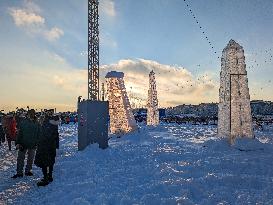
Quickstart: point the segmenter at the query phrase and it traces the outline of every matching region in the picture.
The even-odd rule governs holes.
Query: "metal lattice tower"
[[[94,101],[99,100],[99,24],[98,19],[99,21],[98,7],[99,3],[98,0],[88,0],[88,99]]]

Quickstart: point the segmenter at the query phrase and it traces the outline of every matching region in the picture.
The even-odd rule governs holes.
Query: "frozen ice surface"
[[[216,126],[161,124],[156,127],[141,126],[139,130],[119,138],[113,135],[109,142],[109,148],[105,150],[99,149],[97,145],[92,145],[82,152],[77,151],[77,129],[75,125],[65,125],[60,127],[61,141],[57,156],[54,173],[54,181],[46,187],[38,188],[36,183],[42,175],[40,169],[34,167],[34,177],[11,180],[10,176],[15,172],[16,151],[7,152],[5,147],[0,147],[1,158],[0,173],[0,204],[70,204],[74,205],[83,204],[164,204],[168,205],[177,204],[273,204],[273,165],[272,161],[273,151],[273,127],[267,126],[264,131],[255,131],[256,139],[252,141],[245,139],[237,141],[234,146],[230,146],[226,139],[219,139],[216,135],[217,130]],[[6,156],[6,160],[1,159]]]

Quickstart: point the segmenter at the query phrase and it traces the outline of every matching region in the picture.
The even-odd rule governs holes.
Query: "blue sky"
[[[240,43],[245,49],[251,99],[273,100],[272,88],[273,64],[272,58],[273,50],[273,2],[269,0],[221,0],[198,1],[166,0],[100,0],[100,62],[102,66],[101,78],[110,69],[125,71],[125,80],[131,100],[141,104],[145,103],[146,91],[149,70],[153,68],[157,73],[159,92],[159,99],[162,106],[171,106],[184,103],[217,102],[218,96],[220,61],[217,57],[221,56],[221,52],[231,38]],[[35,105],[38,109],[42,107],[56,107],[61,110],[70,109],[75,109],[75,102],[78,95],[86,96],[87,36],[87,0],[13,0],[0,0],[0,63],[0,86],[5,89],[0,90],[1,100],[0,105],[6,109],[11,109],[18,106]],[[170,69],[170,75],[177,86],[170,82],[166,73],[159,72],[160,69]],[[191,84],[181,86],[183,78],[191,78]],[[134,75],[146,80],[144,84],[140,84],[135,78],[129,78]],[[160,96],[161,93],[166,93],[167,89],[172,90],[168,98]],[[193,11],[199,23],[198,25],[189,10]],[[197,82],[201,76],[207,82],[201,83]],[[214,48],[213,50],[204,36],[206,35]],[[196,85],[195,93],[190,89]],[[174,70],[181,71],[178,76]]]

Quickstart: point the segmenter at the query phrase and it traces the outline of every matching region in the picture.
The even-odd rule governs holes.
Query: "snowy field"
[[[77,130],[75,125],[65,125],[60,128],[61,141],[55,166],[53,183],[45,187],[38,188],[36,184],[42,175],[41,170],[35,167],[33,168],[34,176],[14,180],[9,178],[16,172],[16,151],[8,152],[6,147],[0,147],[0,204],[20,204],[24,205],[39,204],[81,205],[92,204],[140,204],[157,205],[164,204],[168,205],[177,204],[273,204],[273,127],[268,126],[262,131],[256,131],[256,139],[251,141],[239,141],[235,146],[231,147],[223,140],[216,138],[216,126],[162,124],[155,128],[143,126],[137,131],[120,138],[112,137],[109,142],[109,148],[105,150],[99,149],[96,145],[92,145],[82,152],[77,152]]]

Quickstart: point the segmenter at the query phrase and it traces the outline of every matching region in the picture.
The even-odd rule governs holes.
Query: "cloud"
[[[125,72],[125,84],[132,106],[146,106],[147,95],[148,93],[149,73],[152,69],[156,74],[156,78],[159,103],[163,107],[173,106],[185,103],[197,104],[203,102],[218,102],[218,84],[212,78],[212,74],[207,73],[197,76],[193,76],[191,72],[184,68],[179,66],[164,65],[152,60],[138,59],[134,60],[130,59],[126,59],[116,62],[118,63],[107,65],[102,65],[100,68],[100,83],[105,82],[105,75],[112,70]],[[58,92],[69,95],[85,95],[87,92],[87,68],[81,70],[69,69],[54,71],[48,71],[40,74],[44,79],[48,79]],[[55,55],[51,55],[55,61]],[[63,67],[67,67],[65,61]]]
[[[46,55],[51,59],[58,63],[65,64],[67,63],[65,59],[59,55],[55,53],[46,52]]]
[[[5,96],[1,99],[0,106],[6,111],[15,109],[17,107],[27,106],[28,105],[39,109],[46,108],[52,108],[56,107],[59,111],[76,110],[76,101],[78,96],[81,95],[87,94],[87,69],[81,70],[72,66],[61,56],[52,52],[42,50],[39,48],[34,48],[33,53],[22,53],[25,59],[26,60],[18,59],[14,59],[12,63],[8,60],[4,60],[2,63],[3,67],[0,67],[1,72],[0,81],[0,88],[10,84],[9,89],[0,89],[0,96]],[[11,84],[10,82],[17,82]]]
[[[8,8],[8,12],[13,19],[16,26],[21,28],[25,30],[28,34],[33,35],[39,35],[43,37],[49,41],[54,41],[58,39],[62,36],[64,35],[64,31],[58,27],[48,28],[46,24],[45,18],[40,15],[41,10],[38,5],[31,1],[24,1],[24,5],[23,8],[19,8],[15,7]]]
[[[24,3],[24,6],[28,11],[36,13],[41,13],[42,11],[40,7],[36,4],[32,1],[34,0],[24,0],[23,5]]]
[[[65,111],[70,110],[75,110],[77,98],[80,94],[86,98],[87,94],[87,68],[80,69],[72,66],[61,56],[55,53],[39,51],[35,50],[31,57],[38,60],[31,62],[14,59],[12,63],[3,61],[2,63],[5,68],[1,72],[0,88],[9,85],[9,89],[0,89],[0,96],[5,96],[5,98],[1,99],[0,106],[7,110],[28,105],[39,108],[46,108],[55,107],[59,110]],[[140,106],[146,106],[149,79],[148,75],[151,70],[155,70],[159,103],[162,108],[182,104],[197,104],[203,102],[218,102],[218,93],[219,83],[213,80],[214,74],[206,72],[195,76],[188,70],[180,66],[166,65],[155,61],[143,59],[125,59],[109,65],[102,65],[100,68],[100,83],[105,82],[105,77],[106,73],[113,70],[125,72],[125,85],[131,103],[133,107]],[[257,89],[250,89],[250,93],[255,92],[258,96],[253,97],[260,99],[262,98],[270,100],[271,96],[268,95],[271,87],[266,88],[266,91],[257,90],[258,84],[251,84],[250,87]]]
[[[160,107],[174,106],[185,103],[196,104],[202,102],[214,102],[218,101],[218,84],[216,85],[210,74],[206,73],[199,76],[193,76],[191,72],[182,67],[161,64],[155,61],[142,59],[123,59],[114,64],[106,65],[102,65],[100,69],[100,83],[105,82],[105,77],[106,73],[112,70],[121,71],[125,73],[125,84],[131,103],[133,107],[140,106],[146,106],[149,79],[148,74],[152,69],[156,74],[156,78],[159,102]],[[34,65],[28,63],[20,64],[23,73],[19,75],[16,73],[9,73],[0,83],[3,86],[9,82],[18,82],[13,85],[14,95],[5,92],[5,90],[1,91],[0,94],[11,100],[0,103],[8,105],[15,102],[17,104],[34,104],[41,107],[46,105],[57,106],[58,110],[65,110],[69,106],[75,109],[75,103],[78,95],[87,96],[87,68],[83,69],[74,68],[62,57],[54,53],[45,52],[40,54],[44,63],[38,63]],[[68,105],[61,108],[62,104]],[[20,102],[18,102],[18,95],[20,98]]]
[[[179,66],[164,65],[152,60],[139,59],[135,60],[128,59],[126,60],[121,60],[115,64],[101,66],[101,76],[104,77],[107,72],[113,70],[125,72],[125,83],[131,102],[136,104],[137,103],[145,107],[148,90],[148,85],[149,81],[148,74],[153,69],[156,74],[158,96],[160,105],[164,107],[168,106],[172,106],[185,103],[198,104],[196,103],[218,101],[218,86],[213,79],[211,74],[207,73],[197,76],[193,76],[191,72],[184,68]],[[105,79],[101,79],[102,82]]]
[[[104,14],[110,17],[115,17],[116,15],[115,4],[113,0],[103,0],[100,2],[102,14]]]
[[[62,31],[60,28],[55,27],[53,28],[52,29],[48,31],[44,31],[46,32],[44,33],[47,40],[48,39],[49,41],[53,41],[60,38],[60,37],[64,35],[63,29]]]
[[[38,15],[34,13],[30,13],[22,9],[20,9],[10,8],[9,11],[10,14],[13,18],[16,25],[20,27],[21,26],[26,26],[35,24],[38,25],[43,25],[45,23],[45,19],[39,15]]]

